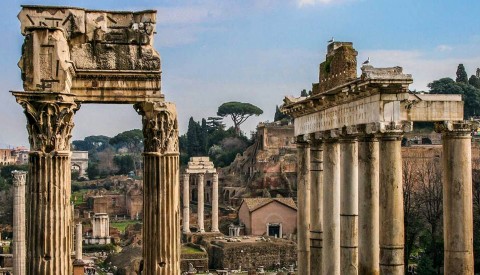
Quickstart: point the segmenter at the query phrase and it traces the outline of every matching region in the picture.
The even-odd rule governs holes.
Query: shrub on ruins
[[[235,102],[227,102],[218,107],[217,116],[225,117],[229,116],[232,119],[237,136],[241,135],[240,125],[244,122],[250,117],[254,115],[257,116],[263,114],[263,110],[256,106],[249,103]]]

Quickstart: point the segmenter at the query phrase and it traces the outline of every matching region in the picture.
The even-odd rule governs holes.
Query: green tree
[[[130,155],[116,155],[113,159],[114,162],[118,169],[117,173],[119,174],[123,174],[123,175],[127,174],[131,171],[135,170],[134,161],[132,156]]]
[[[468,83],[478,89],[480,89],[480,80],[476,75],[472,75],[469,79]]]
[[[457,83],[461,83],[468,84],[468,76],[466,72],[465,68],[463,64],[459,64],[457,68],[456,77],[456,81]]]
[[[143,134],[142,130],[138,129],[135,129],[127,131],[118,134],[109,140],[109,143],[117,148],[126,147],[133,157],[135,168],[140,168],[140,155],[143,150]]]
[[[105,149],[106,147],[110,146],[109,143],[110,137],[99,135],[97,136],[89,136],[84,138],[84,140],[76,140],[72,142],[72,144],[75,150],[82,151],[89,151],[89,153],[92,153],[92,151],[101,151]]]
[[[240,125],[247,120],[250,116],[254,115],[258,116],[262,114],[263,110],[256,106],[249,103],[235,102],[228,102],[223,104],[218,108],[217,115],[224,117],[230,116],[234,124],[234,128],[237,136],[241,136]]]
[[[308,95],[307,91],[305,90],[307,89],[303,89],[301,92],[301,97],[307,97]]]
[[[198,156],[200,151],[201,144],[199,143],[201,142],[198,135],[199,132],[201,127],[198,122],[196,122],[192,116],[189,120],[188,129],[187,128],[186,139],[187,143],[186,147],[187,149],[187,153],[190,157],[193,156]]]

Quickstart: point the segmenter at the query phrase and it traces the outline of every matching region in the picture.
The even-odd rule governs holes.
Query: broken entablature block
[[[99,90],[110,90],[115,92],[136,90],[141,92],[142,100],[146,97],[160,97],[160,81],[161,67],[160,56],[153,46],[156,23],[156,11],[150,10],[137,12],[88,10],[79,8],[38,6],[23,6],[18,16],[25,40],[22,50],[22,57],[19,62],[25,91],[36,92],[50,92],[73,93],[79,96],[80,101],[98,102],[115,101],[101,93],[104,98],[92,97],[100,95]],[[88,96],[84,94],[87,90],[91,92]],[[131,102],[140,101],[131,98]],[[139,95],[133,93],[131,97]]]

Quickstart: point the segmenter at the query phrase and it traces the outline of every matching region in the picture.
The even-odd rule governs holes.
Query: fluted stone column
[[[359,204],[359,275],[380,275],[379,256],[380,256],[379,237],[379,144],[378,139],[374,136],[365,136],[360,138],[358,145],[359,149],[358,159],[359,163],[359,176],[358,180]]]
[[[197,204],[198,202],[197,209],[197,214],[198,226],[199,232],[203,233],[205,232],[204,225],[204,197],[205,191],[204,193],[205,178],[204,174],[200,173],[199,175],[198,173],[198,183],[197,185],[198,189]]]
[[[143,209],[144,213],[143,228],[143,275],[163,275],[180,274],[180,204],[178,133],[178,126],[175,105],[171,103],[159,102],[143,102],[134,105],[138,113],[142,115],[144,142],[144,200]]]
[[[340,275],[340,199],[340,147],[337,139],[327,139],[325,143],[324,158],[324,180],[323,189],[324,197],[323,220],[324,224],[323,245],[324,253],[322,253],[323,259],[323,274],[334,275]]]
[[[474,270],[473,245],[473,219],[472,190],[471,135],[472,127],[469,122],[448,122],[444,124],[437,124],[436,128],[442,132],[443,154],[443,204],[444,238],[444,274],[460,275],[461,274],[473,274]]]
[[[70,257],[73,231],[71,221],[72,217],[70,200],[71,188],[71,162],[70,141],[74,114],[77,109],[77,105],[74,101],[72,96],[65,94],[50,93],[14,92],[17,102],[23,106],[27,120],[27,128],[29,135],[30,148],[29,159],[29,173],[26,198],[27,206],[26,228],[27,252],[27,274],[34,275],[52,274],[69,275],[72,271],[72,262]]]
[[[13,179],[13,240],[13,271],[15,275],[26,275],[26,254],[25,231],[26,231],[25,224],[25,193],[26,179],[27,173],[23,171],[12,171]]]
[[[341,200],[340,219],[341,259],[341,274],[350,275],[354,275],[358,274],[358,147],[356,138],[352,137],[345,137],[340,140],[341,172]]]
[[[297,225],[297,235],[298,257],[298,274],[303,274],[307,275],[310,274],[310,146],[308,142],[304,141],[300,137],[297,141],[297,200],[298,204]]]
[[[219,211],[218,207],[219,203],[218,182],[218,173],[213,173],[212,188],[212,232],[219,232],[218,221],[219,223]]]
[[[190,207],[189,209],[190,203],[189,182],[189,173],[185,173],[183,176],[183,233],[190,233],[190,222],[189,224],[190,218]]]
[[[401,145],[402,131],[392,131],[385,133],[381,136],[380,147],[380,199],[380,209],[379,213],[380,221],[380,268],[381,274],[404,275],[404,223],[403,200],[402,166]]]
[[[82,259],[82,248],[83,234],[82,227],[82,223],[77,223],[79,224],[76,224],[75,244],[75,259],[80,260],[78,259]]]
[[[322,274],[322,268],[323,226],[323,172],[323,142],[320,140],[313,140],[311,147],[311,159],[310,164],[311,186],[311,215],[310,219],[311,225],[310,236],[311,270],[310,274]]]

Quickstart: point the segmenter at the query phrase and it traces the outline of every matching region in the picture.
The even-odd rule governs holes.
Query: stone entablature
[[[150,10],[136,12],[122,11],[107,11],[93,10],[71,7],[57,7],[24,5],[18,16],[21,23],[22,34],[26,37],[23,49],[23,55],[19,65],[22,70],[22,77],[26,91],[71,93],[75,95],[75,101],[94,103],[109,103],[118,102],[120,97],[124,103],[142,102],[147,99],[162,100],[161,87],[161,72],[160,57],[153,46],[154,36],[156,25],[156,11]]]

